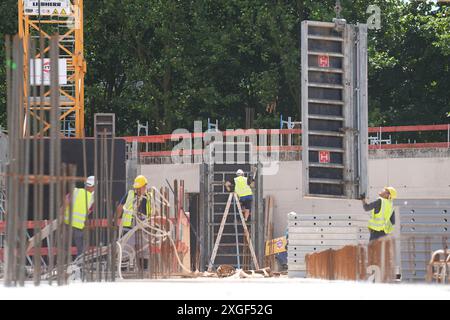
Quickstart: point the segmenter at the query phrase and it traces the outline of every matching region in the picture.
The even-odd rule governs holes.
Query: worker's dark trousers
[[[84,231],[76,228],[72,228],[73,233],[72,236],[73,241],[72,241],[74,246],[75,245],[77,249],[77,257],[84,253]]]
[[[375,241],[388,235],[383,231],[378,231],[370,230],[369,228],[370,234],[370,242]]]

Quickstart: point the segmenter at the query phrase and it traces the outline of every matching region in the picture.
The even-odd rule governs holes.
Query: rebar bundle
[[[40,37],[37,44],[34,40],[27,44],[17,36],[6,38],[7,80],[7,105],[9,137],[8,151],[9,161],[0,175],[0,181],[6,181],[6,195],[0,197],[2,209],[6,217],[5,242],[2,246],[2,254],[5,267],[4,278],[6,286],[25,286],[25,281],[33,279],[35,285],[40,285],[42,280],[48,280],[49,284],[66,285],[70,279],[77,278],[86,281],[115,281],[116,257],[115,247],[117,230],[113,212],[112,191],[114,156],[114,139],[107,139],[101,135],[95,139],[95,171],[98,181],[95,191],[95,205],[84,230],[85,236],[86,253],[75,252],[72,246],[73,234],[73,201],[69,200],[76,183],[83,183],[87,177],[86,139],[82,138],[84,177],[77,176],[77,166],[62,163],[62,138],[59,126],[60,112],[60,88],[58,76],[59,44],[60,35],[55,35],[47,39]],[[30,82],[29,67],[36,68],[42,68],[31,73],[36,77],[43,77]],[[83,264],[79,267],[72,262],[77,255],[83,257]],[[39,58],[43,61],[46,54],[50,64],[44,68],[44,63],[32,62]],[[23,59],[25,50],[32,59],[28,65]],[[50,73],[50,85],[42,80],[46,73]],[[24,99],[24,87],[30,94]],[[48,136],[43,137],[42,132],[48,132]],[[46,122],[49,128],[44,128]],[[107,251],[102,251],[105,246]]]
[[[3,212],[7,222],[0,225],[5,235],[5,242],[0,249],[0,261],[4,262],[4,281],[6,286],[24,286],[26,282],[32,280],[36,286],[47,280],[49,284],[65,285],[74,280],[89,282],[114,281],[118,278],[167,278],[173,274],[189,272],[189,244],[181,242],[183,228],[190,225],[184,211],[184,183],[175,181],[173,193],[174,205],[170,205],[169,188],[159,190],[154,187],[149,191],[153,215],[144,219],[134,211],[134,228],[127,233],[123,233],[119,219],[115,214],[116,204],[113,200],[114,167],[116,155],[114,132],[97,131],[93,140],[93,155],[88,158],[86,137],[81,138],[83,157],[81,168],[62,162],[62,137],[59,125],[61,96],[58,65],[60,35],[55,35],[47,39],[40,37],[37,42],[26,43],[17,36],[6,38],[7,79],[8,93],[7,105],[9,137],[8,151],[9,159],[0,174],[0,220]],[[73,215],[76,187],[86,181],[92,173],[95,177],[95,186],[92,207],[85,198],[87,216],[83,232],[84,252],[80,252],[73,245],[74,236]],[[42,81],[46,73],[50,73],[50,83]],[[44,63],[36,63],[36,59],[49,61],[44,70]],[[24,62],[24,56],[32,57],[29,63]],[[1,184],[5,181],[5,194],[2,193]],[[127,243],[132,237],[136,238],[133,244]],[[30,73],[29,68],[41,68]],[[30,79],[30,74],[41,79]],[[93,172],[88,172],[89,163]]]
[[[42,80],[39,91],[36,85],[31,89],[29,78],[23,76],[29,72],[27,65],[24,61],[24,51],[30,52],[32,57],[38,56],[35,42],[26,44],[18,37],[6,38],[6,58],[8,62],[7,75],[7,104],[9,139],[8,151],[9,159],[5,174],[7,183],[5,266],[5,282],[7,286],[24,285],[29,271],[33,270],[35,284],[39,285],[41,278],[41,242],[39,236],[35,237],[34,259],[30,260],[27,250],[28,233],[27,222],[30,216],[35,223],[34,234],[39,235],[42,230],[43,205],[42,200],[45,186],[49,191],[49,221],[57,220],[63,205],[64,191],[68,189],[73,182],[68,179],[74,169],[61,164],[61,139],[57,123],[59,119],[59,100],[58,67],[58,35],[50,38],[50,69],[45,70],[50,73],[51,84],[47,94]],[[68,244],[62,230],[58,228],[57,237],[49,239],[48,265],[49,271],[58,270],[58,284],[62,285],[65,281],[63,274],[67,253]],[[52,126],[49,130],[49,140],[47,149],[43,139],[36,134],[40,128],[36,123],[38,118],[45,119]],[[25,124],[22,119],[30,119],[31,112],[29,108],[31,99],[37,100],[39,96],[41,103],[40,107],[31,113],[35,123]],[[44,161],[45,151],[49,156],[48,172],[44,172]],[[25,88],[34,94],[25,101],[23,93]],[[44,97],[50,95],[50,106],[43,103]],[[38,45],[43,48],[45,39],[41,38]],[[30,197],[34,199],[32,208],[28,205]],[[34,158],[30,157],[32,147]],[[43,65],[40,74],[44,74]],[[57,252],[53,252],[53,247],[57,248]],[[32,267],[37,266],[37,271]],[[40,54],[44,54],[43,49]]]

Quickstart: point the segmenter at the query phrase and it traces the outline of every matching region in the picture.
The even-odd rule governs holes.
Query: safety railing
[[[133,142],[137,149],[137,154],[141,164],[168,164],[173,163],[172,157],[178,157],[182,156],[185,162],[200,163],[207,152],[210,144],[217,141],[217,137],[223,142],[250,142],[254,146],[252,151],[258,154],[262,153],[269,155],[274,152],[278,153],[280,161],[299,160],[301,156],[301,129],[284,129],[280,130],[264,129],[257,130],[244,130],[204,133],[190,133],[129,137],[124,138],[129,144],[129,154],[131,158]],[[450,149],[450,124],[435,125],[398,126],[392,127],[369,127],[369,150],[419,149],[436,148]]]

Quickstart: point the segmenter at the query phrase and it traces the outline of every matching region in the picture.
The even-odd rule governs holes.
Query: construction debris
[[[235,274],[236,273],[236,269],[232,266],[228,265],[222,265],[217,268],[217,274],[219,278],[229,277]]]
[[[249,278],[269,278],[274,276],[270,268],[266,268],[257,270],[247,270],[237,269],[237,271],[234,267],[227,265],[222,265],[218,267],[217,272],[217,276],[220,278],[244,278],[242,279]]]

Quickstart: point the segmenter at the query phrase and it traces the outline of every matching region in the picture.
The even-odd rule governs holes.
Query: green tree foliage
[[[17,0],[2,0],[0,3],[0,48],[3,48],[0,51],[0,126],[6,127],[6,70],[7,64],[5,60],[5,50],[3,49],[5,46],[5,35],[10,34],[15,34],[17,31]]]
[[[113,112],[117,114],[119,134],[135,134],[137,120],[150,122],[152,133],[167,133],[179,127],[192,129],[193,120],[219,119],[221,128],[241,128],[245,122],[245,108],[255,108],[255,127],[277,127],[280,113],[300,119],[300,28],[302,19],[330,21],[335,15],[333,9],[335,1],[295,0],[288,1],[212,0],[85,0],[85,42],[88,71],[86,78],[86,121],[89,131],[95,112]],[[450,43],[449,36],[449,9],[414,1],[388,0],[343,0],[343,16],[351,23],[365,23],[369,15],[365,12],[370,3],[379,5],[382,12],[382,30],[369,32],[369,101],[371,125],[388,125],[442,122],[450,109],[449,66]],[[17,31],[17,0],[3,0],[0,4],[0,34],[11,34]],[[0,123],[5,122],[5,70],[4,51],[0,52]]]
[[[386,15],[386,20],[383,24],[381,30],[373,35],[370,50],[370,109],[373,116],[375,111],[380,117],[370,119],[378,125],[395,125],[425,123],[442,123],[445,119],[446,113],[450,108],[450,76],[450,7],[435,7],[423,2],[413,1],[408,4],[399,4],[391,7],[390,14]]]

